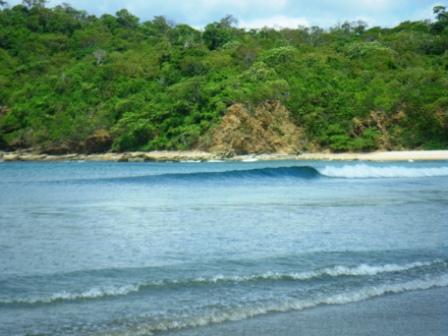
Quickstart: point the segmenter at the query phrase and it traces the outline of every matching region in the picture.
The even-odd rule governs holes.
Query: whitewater
[[[371,299],[448,289],[448,226],[448,162],[402,162],[380,163],[316,161],[251,161],[244,162],[118,163],[96,162],[24,163],[0,163],[0,335],[206,335],[218,333],[216,328],[238,322],[232,334],[260,335],[255,326],[274,314],[301,313],[328,306],[369,305]],[[420,302],[422,316],[430,315],[431,302]],[[293,328],[285,334],[295,334]]]

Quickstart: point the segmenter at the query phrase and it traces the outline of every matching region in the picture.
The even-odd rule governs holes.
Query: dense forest
[[[173,23],[160,15],[145,23],[123,8],[114,15],[94,16],[66,5],[48,8],[44,0],[26,0],[14,7],[0,0],[0,149],[9,150],[31,148],[51,153],[205,148],[229,111],[239,106],[252,115],[264,107],[281,106],[301,135],[294,138],[300,150],[362,151],[411,148],[434,149],[448,147],[448,13],[443,6],[435,7],[433,21],[404,22],[393,28],[369,27],[363,22],[347,22],[328,29],[316,27],[299,27],[295,29],[243,29],[238,27],[233,17],[229,15],[198,30],[184,24]]]

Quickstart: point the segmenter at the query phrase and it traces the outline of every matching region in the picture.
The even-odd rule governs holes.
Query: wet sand
[[[429,290],[395,294],[350,304],[343,305],[321,306],[313,309],[284,313],[264,315],[246,320],[226,323],[219,325],[212,325],[200,328],[177,331],[166,334],[172,336],[203,336],[207,335],[222,336],[226,335],[239,336],[272,336],[276,335],[289,336],[303,335],[308,336],[383,336],[393,335],[398,336],[443,336],[448,335],[448,287]]]

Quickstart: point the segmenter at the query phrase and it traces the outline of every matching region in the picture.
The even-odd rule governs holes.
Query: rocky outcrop
[[[75,145],[76,144],[60,143],[49,143],[51,144],[44,145],[40,151],[46,154],[53,155],[64,155],[76,152],[78,151],[79,146]]]
[[[241,104],[235,104],[230,107],[218,126],[202,139],[200,143],[200,148],[227,156],[250,154],[271,153],[297,153],[301,148],[302,131],[291,121],[289,112],[280,102],[265,102],[252,110]]]
[[[38,152],[43,153],[50,155],[68,155],[76,153],[94,154],[101,153],[105,153],[109,151],[111,147],[112,143],[112,138],[108,131],[103,129],[98,129],[84,140],[76,142],[74,141],[64,141],[60,142],[56,141],[47,143],[38,147]],[[26,146],[18,147],[20,146],[12,147],[10,146],[11,149],[18,149],[22,148],[26,149]]]
[[[179,162],[183,161],[188,162],[195,162],[216,160],[221,158],[215,154],[198,151],[164,151],[142,152],[136,152],[114,153],[113,152],[94,154],[64,154],[56,155],[38,152],[31,150],[19,150],[12,152],[0,152],[0,162],[3,161],[7,162],[12,161],[104,161],[127,162],[164,162],[168,161]]]
[[[96,130],[93,134],[86,139],[83,146],[86,153],[103,153],[109,150],[112,144],[112,138],[107,130],[99,129],[101,130]]]

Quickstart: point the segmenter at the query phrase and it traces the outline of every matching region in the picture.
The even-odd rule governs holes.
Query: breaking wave
[[[415,262],[401,265],[395,264],[389,264],[376,266],[364,264],[352,267],[339,265],[306,272],[268,272],[260,274],[240,275],[218,275],[210,277],[199,277],[187,279],[169,279],[136,283],[137,284],[100,286],[83,291],[75,292],[62,291],[46,296],[0,300],[0,304],[47,304],[68,301],[88,300],[119,296],[123,296],[143,290],[146,288],[178,286],[185,287],[203,285],[211,285],[221,283],[239,283],[263,281],[306,281],[328,277],[359,276],[372,276],[384,273],[403,272],[415,269],[434,266],[439,267],[446,267],[447,263],[442,260],[435,260],[430,262]]]
[[[317,169],[309,166],[296,166],[292,167],[264,168],[241,170],[233,170],[214,172],[173,173],[165,174],[123,177],[99,179],[98,181],[108,182],[141,183],[193,182],[216,181],[234,179],[238,179],[279,178],[311,179],[320,177],[321,175]],[[76,182],[92,182],[92,180],[79,180]]]
[[[250,181],[264,179],[278,179],[313,180],[320,178],[345,178],[349,179],[382,178],[412,178],[425,177],[448,176],[448,167],[428,168],[411,168],[396,166],[380,167],[382,166],[371,166],[363,164],[358,165],[330,166],[316,168],[311,166],[299,166],[271,167],[248,169],[244,169],[221,171],[209,171],[182,173],[171,173],[121,177],[86,179],[79,179],[69,180],[70,183],[148,183],[152,184],[165,183],[200,182],[212,181],[213,182],[232,180]],[[67,183],[67,180],[59,180],[52,183]]]
[[[440,260],[432,262],[416,262],[402,265],[392,264],[388,264],[380,266],[374,266],[363,264],[354,267],[342,266],[337,266],[325,268],[319,270],[304,272],[292,272],[288,273],[274,272],[267,272],[262,274],[258,274],[239,276],[230,276],[220,275],[209,278],[202,277],[189,280],[192,283],[206,283],[229,282],[233,282],[268,281],[283,280],[287,281],[300,280],[304,281],[326,277],[353,276],[371,276],[383,273],[400,272],[406,271],[417,268],[431,266],[438,264],[442,265],[446,265],[446,263]],[[171,282],[175,284],[179,282]]]
[[[141,325],[132,328],[132,333],[124,332],[113,333],[112,335],[120,336],[129,335],[149,335],[160,332],[190,328],[200,327],[212,324],[218,324],[230,321],[236,321],[270,313],[277,313],[302,310],[312,308],[323,305],[339,305],[358,302],[388,294],[393,294],[411,291],[422,290],[448,286],[448,273],[435,277],[415,280],[399,283],[385,284],[377,286],[367,286],[356,290],[346,291],[326,296],[322,295],[309,299],[288,299],[278,302],[268,302],[255,304],[247,306],[241,305],[236,307],[221,310],[213,309],[200,315],[185,318],[160,320],[153,323]]]
[[[428,168],[412,168],[396,166],[378,167],[380,166],[371,166],[363,164],[357,165],[347,165],[339,167],[334,166],[330,166],[320,169],[321,174],[329,177],[348,178],[401,178],[424,177],[448,176],[448,167]]]
[[[141,285],[124,285],[122,286],[113,286],[95,287],[84,291],[76,292],[71,292],[63,291],[52,294],[48,296],[33,297],[25,298],[20,298],[5,300],[0,300],[0,304],[47,304],[60,302],[65,301],[72,301],[93,299],[117,296],[121,296],[129,294],[133,292],[139,292]]]

